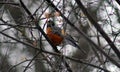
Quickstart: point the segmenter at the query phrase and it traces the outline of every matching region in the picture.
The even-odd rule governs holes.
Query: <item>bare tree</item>
[[[120,32],[119,27],[120,29],[119,20],[119,9],[117,5],[115,3],[119,3],[119,1],[100,0],[89,0],[91,1],[85,0],[17,0],[19,1],[13,0],[4,0],[0,1],[0,37],[0,71],[3,72],[94,72],[92,71],[99,72],[103,71],[105,72],[109,72],[113,70],[108,69],[112,66],[114,66],[113,68],[118,71],[120,67],[119,61],[120,57],[119,46],[120,38],[119,36]],[[53,42],[49,39],[46,33],[46,26],[48,22],[46,21],[51,20],[55,23],[55,25],[63,29],[64,39],[64,40],[61,45],[57,46],[55,46]]]

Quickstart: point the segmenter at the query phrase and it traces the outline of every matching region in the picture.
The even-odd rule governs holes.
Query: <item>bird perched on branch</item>
[[[49,39],[50,39],[54,46],[56,46],[60,45],[63,41],[64,38],[62,34],[62,29],[56,26],[55,25],[53,21],[49,20],[47,23],[47,27],[46,32]]]
[[[66,33],[65,32],[64,30],[59,27],[58,28],[52,20],[48,20],[50,21],[47,21],[47,27],[46,32],[48,37],[51,41],[54,46],[57,46],[64,42],[64,44],[69,44],[77,48],[83,52],[84,54],[85,52],[81,47],[80,49],[79,45],[77,45],[75,41],[72,37],[73,36],[71,36]]]

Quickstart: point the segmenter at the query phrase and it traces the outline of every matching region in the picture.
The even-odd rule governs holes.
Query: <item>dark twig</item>
[[[18,3],[10,2],[0,2],[0,4],[5,4],[18,6],[20,5]]]
[[[24,61],[23,61],[11,67],[8,71],[9,72],[11,72],[13,68],[14,68],[20,65],[21,64],[25,63],[26,62],[31,60],[26,60]]]
[[[40,50],[30,61],[26,67],[25,68],[23,72],[27,72],[26,71],[29,67],[30,65],[35,59],[41,52]]]
[[[120,0],[116,0],[116,1],[120,6]]]

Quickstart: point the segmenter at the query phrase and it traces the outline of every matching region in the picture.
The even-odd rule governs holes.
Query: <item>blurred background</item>
[[[35,21],[38,21],[39,25],[43,30],[46,34],[46,21],[49,20],[53,20],[56,25],[64,29],[66,33],[72,36],[74,40],[74,41],[81,49],[79,49],[75,47],[70,44],[63,43],[59,46],[57,46],[57,47],[64,56],[68,56],[65,59],[70,66],[71,70],[74,72],[106,72],[103,70],[99,68],[102,68],[111,72],[119,72],[120,70],[118,66],[110,61],[109,59],[92,44],[79,32],[75,29],[77,28],[81,31],[99,47],[103,51],[110,57],[114,60],[119,64],[120,61],[116,54],[112,49],[105,39],[102,36],[93,25],[91,22],[78,5],[75,0],[22,0],[25,5],[35,19],[36,20],[32,20],[22,6],[20,2],[20,0],[0,0],[0,72],[68,72],[65,67],[61,62],[62,62],[62,56],[57,56],[54,52],[51,46],[46,39],[38,29],[36,28]],[[80,0],[84,6],[86,10],[92,17],[100,26],[112,41],[116,47],[120,50],[120,5],[114,0]],[[59,9],[63,16],[64,15],[75,27],[77,27],[75,28],[70,25],[69,24],[60,14],[60,13],[55,10],[48,1],[51,1],[55,6],[55,7]],[[42,49],[49,52],[48,53],[43,51],[43,52],[39,51]],[[40,49],[38,50],[34,49],[36,48]],[[84,53],[80,50],[82,50],[86,53]],[[34,47],[32,47],[28,46],[30,45]],[[91,66],[94,65],[96,66]]]

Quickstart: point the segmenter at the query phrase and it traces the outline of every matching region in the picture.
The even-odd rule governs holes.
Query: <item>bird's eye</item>
[[[55,25],[53,21],[48,21],[49,24],[53,26]]]

